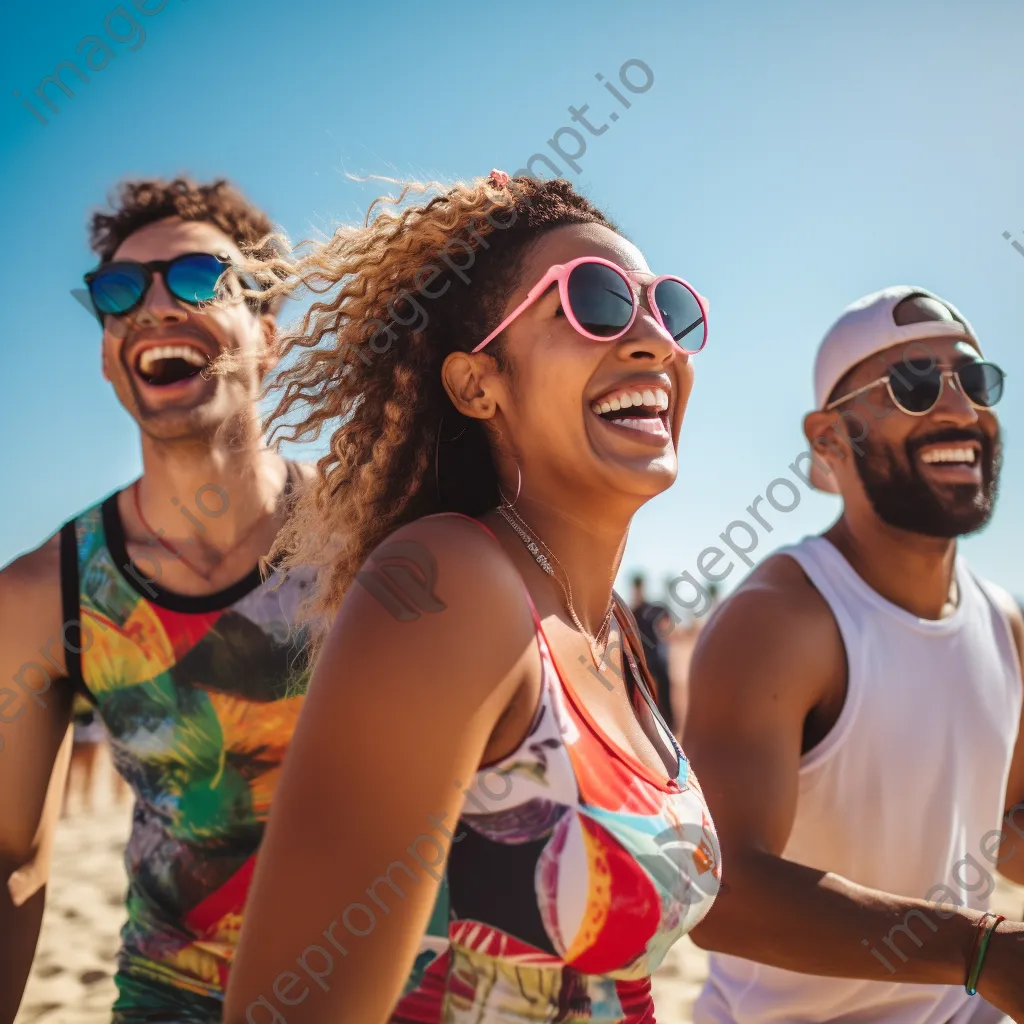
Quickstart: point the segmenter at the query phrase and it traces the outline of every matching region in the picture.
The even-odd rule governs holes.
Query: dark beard
[[[998,432],[994,439],[979,431],[947,429],[906,443],[904,454],[905,464],[901,463],[892,447],[871,437],[861,442],[864,454],[855,458],[857,471],[875,513],[888,525],[911,533],[946,539],[967,535],[982,529],[991,518],[996,500],[1002,459],[1001,439]],[[934,491],[920,474],[914,454],[927,443],[977,441],[981,444],[982,483],[980,487],[973,485],[955,485],[944,488],[942,497]]]

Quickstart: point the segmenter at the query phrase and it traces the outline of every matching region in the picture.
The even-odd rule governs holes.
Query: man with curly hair
[[[134,820],[125,858],[129,884],[113,1018],[119,1024],[219,1021],[244,900],[284,756],[303,697],[305,635],[294,622],[310,574],[261,569],[284,521],[291,494],[310,473],[310,467],[288,462],[265,444],[257,405],[265,377],[276,362],[276,310],[243,294],[242,262],[275,254],[262,240],[272,229],[271,221],[224,180],[203,184],[181,179],[125,182],[109,211],[92,216],[91,243],[100,265],[85,278],[101,329],[102,370],[121,404],[138,425],[144,471],[138,479],[76,516],[43,543],[0,571],[0,751],[0,788],[5,796],[0,828],[0,924],[6,954],[0,961],[0,1022],[12,1021],[21,998],[41,924],[48,847],[62,747],[75,693],[89,699],[108,733],[117,768],[135,792]]]

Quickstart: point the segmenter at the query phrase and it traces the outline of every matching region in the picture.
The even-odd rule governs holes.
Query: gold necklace
[[[588,642],[595,665],[602,672],[607,669],[602,657],[607,645],[612,619],[614,600],[610,604],[601,626],[595,636],[591,635],[583,625],[574,609],[571,593],[571,585],[567,572],[551,550],[531,529],[516,511],[513,506],[506,501],[496,510],[521,540],[543,570],[559,583],[563,591],[567,608],[576,628]],[[565,584],[555,575],[552,559],[558,566],[566,580]]]

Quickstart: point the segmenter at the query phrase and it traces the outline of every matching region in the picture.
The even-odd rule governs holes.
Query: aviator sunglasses
[[[842,404],[872,389],[884,384],[894,405],[909,416],[923,416],[932,410],[939,401],[944,380],[949,377],[951,387],[958,386],[971,405],[979,409],[988,409],[996,405],[1002,397],[1006,373],[998,366],[988,361],[971,362],[951,370],[944,370],[934,365],[918,370],[914,365],[925,360],[911,360],[905,365],[912,370],[915,380],[909,380],[893,365],[885,375],[828,404],[823,411],[830,411]]]
[[[530,291],[524,300],[503,322],[471,351],[478,352],[498,336],[525,310],[557,282],[562,309],[574,329],[583,336],[594,341],[612,341],[624,336],[634,323],[640,304],[637,288],[618,265],[597,257],[581,257],[563,265],[552,266]],[[665,275],[644,286],[652,315],[685,354],[695,354],[703,348],[707,339],[707,301],[681,278]]]
[[[155,272],[161,274],[168,292],[179,300],[194,306],[213,301],[217,296],[217,283],[231,264],[227,255],[196,252],[183,254],[168,260],[156,260],[143,263],[129,260],[120,260],[107,263],[83,276],[96,314],[102,325],[104,315],[126,316],[141,304],[152,285]]]

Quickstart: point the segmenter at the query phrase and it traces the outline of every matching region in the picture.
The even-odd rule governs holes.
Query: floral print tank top
[[[529,733],[514,752],[477,773],[455,833],[440,902],[447,901],[447,941],[420,956],[417,975],[391,1018],[394,1024],[655,1024],[650,977],[674,942],[700,922],[712,905],[721,880],[721,850],[703,795],[687,760],[661,718],[645,684],[636,687],[658,726],[664,745],[675,752],[676,769],[671,778],[659,775],[607,738],[559,672],[537,614],[533,612],[542,669],[541,697]],[[633,652],[642,650],[627,613],[619,601],[617,619],[629,640],[622,652],[634,680],[644,680]]]
[[[300,709],[307,676],[304,633],[295,626],[297,608],[313,575],[300,573],[264,579],[259,569],[218,594],[186,598],[164,589],[130,561],[114,495],[68,522],[61,533],[64,621],[80,624],[79,653],[69,653],[68,676],[95,707],[107,730],[115,765],[134,790],[133,825],[124,860],[128,878],[127,915],[118,962],[115,1021],[147,1019],[207,1024],[220,1020],[227,974],[239,934],[242,911],[283,760]]]

